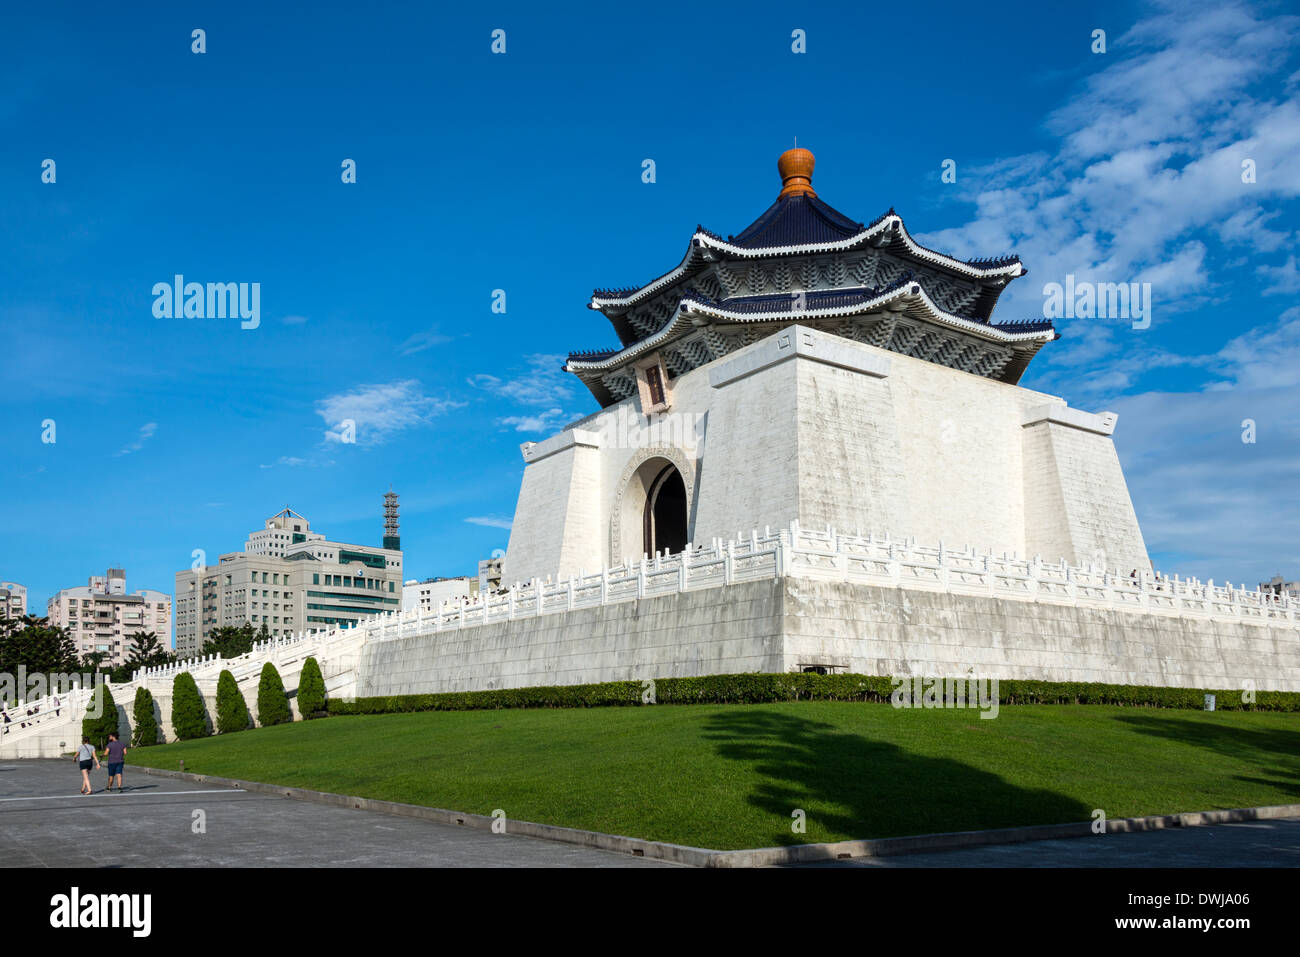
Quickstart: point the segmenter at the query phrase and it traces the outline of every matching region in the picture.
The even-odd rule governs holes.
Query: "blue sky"
[[[894,205],[921,240],[960,257],[1019,252],[1030,272],[1003,295],[997,319],[1040,316],[1046,281],[1151,281],[1154,321],[1140,332],[1121,320],[1065,320],[1023,381],[1083,408],[1120,412],[1116,441],[1151,553],[1162,570],[1252,583],[1276,572],[1300,578],[1300,307],[1296,245],[1300,189],[1300,20],[1282,4],[1058,4],[888,5],[695,4],[639,6],[317,4],[287,12],[259,4],[44,5],[6,10],[0,37],[1,318],[3,334],[0,578],[27,583],[33,612],[54,592],[120,563],[131,587],[169,590],[197,547],[214,560],[286,503],[334,539],[379,544],[383,491],[400,492],[408,577],[461,574],[506,542],[523,465],[517,448],[596,405],[558,366],[563,352],[614,344],[607,321],[584,306],[593,287],[641,284],[676,265],[697,222],[724,234],[741,230],[776,196],[775,157],[795,140],[816,152],[818,194],[848,215],[867,221]],[[236,320],[156,319],[151,288],[180,272],[190,281],[261,283],[261,326],[243,331]],[[344,416],[357,419],[358,443],[344,445],[329,433]],[[191,53],[192,29],[206,30],[207,53]],[[943,160],[957,161],[957,183],[940,182]],[[495,28],[506,30],[506,54],[489,52]],[[357,183],[339,181],[345,158],[357,162]],[[792,30],[806,30],[807,53],[791,52]],[[43,159],[56,160],[56,183],[41,183]],[[506,290],[506,313],[491,312],[492,290]],[[1106,30],[1106,53],[1091,53],[1093,30]],[[656,161],[656,183],[641,182],[645,158]],[[40,441],[45,419],[55,420],[57,442]],[[1256,421],[1256,442],[1241,442],[1245,418]],[[1254,161],[1255,183],[1241,182],[1242,159]]]

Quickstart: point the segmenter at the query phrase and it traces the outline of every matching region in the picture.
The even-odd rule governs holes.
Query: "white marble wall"
[[[488,624],[432,634],[367,642],[362,651],[356,689],[359,696],[479,690],[780,670],[783,662],[780,634],[782,582],[776,578]]]
[[[690,533],[696,544],[796,519],[808,527],[831,525],[849,532],[877,533],[1083,563],[1102,557],[1110,567],[1150,571],[1150,564],[1110,435],[1115,417],[1074,411],[1058,398],[794,325],[672,381],[672,416],[678,431],[700,422],[703,441],[681,442],[649,434],[656,421],[640,415],[634,396],[525,451],[526,467],[503,573],[505,583],[568,575],[613,564],[634,553],[641,534],[623,504],[630,475],[657,448],[669,447],[691,491]]]
[[[1189,687],[1300,691],[1300,630],[1294,622],[1252,620],[1185,612],[1108,608],[1055,600],[1027,600],[799,577],[783,577],[499,622],[456,630],[365,643],[356,686],[360,696],[479,690],[750,672],[785,672],[816,664],[862,674],[958,677],[972,673],[985,677]]]

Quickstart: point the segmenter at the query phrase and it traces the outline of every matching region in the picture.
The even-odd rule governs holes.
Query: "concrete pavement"
[[[79,796],[80,773],[71,759],[0,762],[0,862],[9,867],[515,867],[619,867],[676,866],[621,854],[365,811],[322,805],[229,789],[219,789],[155,775],[127,764],[124,794],[103,793],[106,771],[91,772],[96,794]]]

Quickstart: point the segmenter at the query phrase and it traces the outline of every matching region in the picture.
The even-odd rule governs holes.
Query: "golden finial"
[[[783,187],[778,198],[802,194],[813,197],[817,195],[810,184],[816,159],[809,150],[796,147],[782,153],[778,161],[778,169],[782,179]]]

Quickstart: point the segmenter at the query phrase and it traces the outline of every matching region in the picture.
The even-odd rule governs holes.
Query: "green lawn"
[[[513,818],[722,849],[1089,820],[1095,807],[1114,817],[1300,802],[1300,714],[1201,712],[1093,706],[1003,706],[996,720],[979,719],[977,711],[897,710],[883,703],[795,702],[764,705],[716,705],[448,712],[333,718],[131,751],[129,763],[175,769],[182,757],[188,771],[487,814],[498,808]],[[806,811],[807,833],[791,833],[791,812]]]

